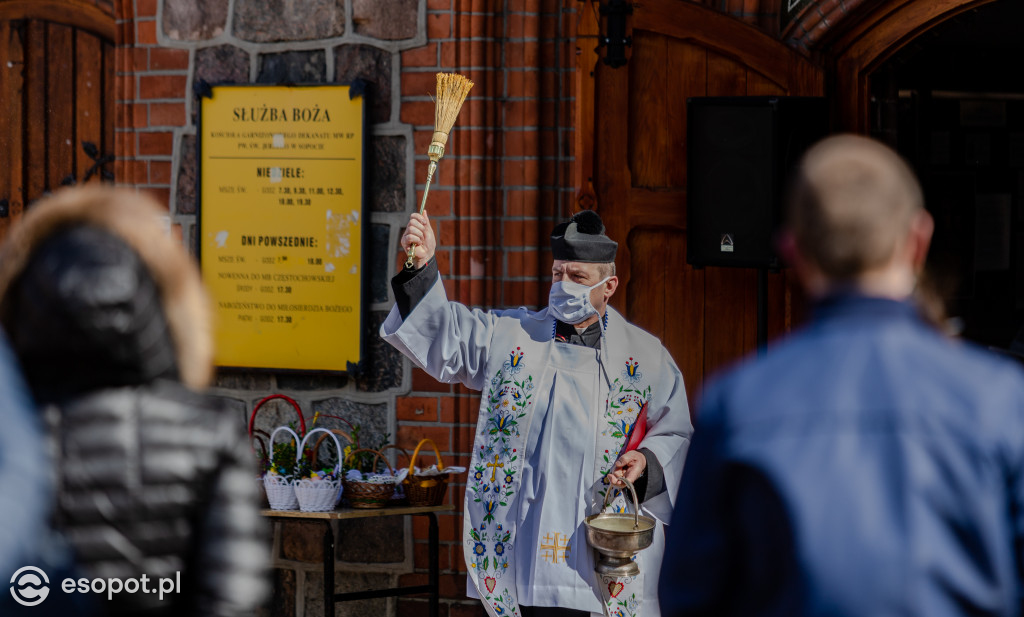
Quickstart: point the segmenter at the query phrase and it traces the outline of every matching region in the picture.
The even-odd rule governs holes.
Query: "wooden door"
[[[619,265],[620,290],[612,301],[630,320],[661,338],[684,374],[692,405],[704,380],[713,372],[757,348],[757,272],[753,269],[719,268],[695,269],[686,264],[686,100],[694,96],[823,95],[822,70],[784,44],[735,19],[683,0],[647,0],[633,5],[631,58],[625,67],[614,69],[599,63],[594,74],[593,114],[588,117],[586,100],[578,108],[584,133],[593,117],[593,144],[587,144],[585,136],[576,144],[587,166],[591,150],[593,197],[611,235],[620,242]],[[792,297],[785,272],[768,274],[768,336],[784,332],[791,322]],[[586,97],[587,85],[584,78],[580,97]],[[585,174],[580,185],[587,187]]]
[[[110,12],[98,7],[105,3],[86,3],[79,0],[53,1],[41,0],[37,2],[0,2],[0,119],[0,240],[5,235],[9,225],[20,216],[26,205],[63,185],[105,179],[112,180],[114,141],[114,20]]]

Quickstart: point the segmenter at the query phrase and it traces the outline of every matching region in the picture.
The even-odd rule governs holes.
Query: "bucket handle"
[[[625,484],[632,496],[634,505],[634,530],[639,528],[639,505],[637,495],[632,482],[628,480],[625,476],[622,476],[617,479]],[[608,506],[609,498],[613,492],[614,487],[609,486],[609,490],[606,491],[603,504],[601,511],[603,511]]]

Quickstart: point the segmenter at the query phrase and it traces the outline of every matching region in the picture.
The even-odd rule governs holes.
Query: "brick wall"
[[[439,239],[438,258],[450,297],[475,306],[496,307],[543,304],[549,281],[546,239],[554,221],[568,215],[572,199],[573,75],[577,0],[314,0],[293,4],[296,14],[282,14],[274,0],[117,0],[119,43],[117,58],[117,182],[151,191],[166,205],[175,228],[189,248],[196,248],[196,100],[191,91],[196,83],[341,83],[358,77],[368,82],[368,179],[364,239],[370,246],[370,294],[366,306],[366,360],[360,375],[279,374],[253,371],[220,371],[213,392],[236,409],[243,423],[259,398],[279,391],[296,399],[308,423],[316,411],[360,424],[371,441],[385,436],[411,451],[421,436],[433,438],[447,463],[467,465],[479,396],[463,388],[437,384],[378,339],[376,332],[393,301],[388,280],[402,265],[397,243],[409,213],[418,206],[426,173],[426,151],[433,125],[434,74],[451,70],[468,75],[476,84],[460,116],[430,193],[429,208]],[[336,524],[337,591],[426,581],[426,520]],[[263,613],[283,617],[321,613],[320,530],[316,525],[292,523],[274,529],[274,597]],[[460,541],[461,515],[440,516],[443,616],[482,615],[479,605],[464,598],[465,574]],[[338,604],[338,615],[427,614],[424,599],[390,599]],[[293,419],[295,411],[279,399],[261,409],[258,425],[268,429]],[[460,507],[465,485],[461,481],[450,488],[447,501]]]

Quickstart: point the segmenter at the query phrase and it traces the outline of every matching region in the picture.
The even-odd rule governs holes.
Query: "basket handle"
[[[257,429],[250,437],[250,445],[253,452],[257,454],[262,462],[269,460],[270,454],[265,438],[269,438],[269,435],[264,431]],[[258,452],[256,446],[258,444],[260,449]]]
[[[319,432],[323,432],[325,434],[315,443],[318,447],[322,440],[328,436],[330,436],[335,443],[339,457],[339,461],[335,468],[336,470],[340,470],[341,466],[340,458],[343,451],[339,441],[335,435],[331,430],[323,428],[313,428],[304,437],[297,451],[297,462],[300,461],[303,454],[306,443],[312,435]],[[316,452],[314,451],[314,460],[316,457]]]
[[[282,394],[274,394],[265,397],[259,401],[254,407],[249,420],[248,431],[250,436],[253,434],[255,418],[260,408],[267,402],[274,399],[282,399],[289,403],[295,410],[299,418],[301,433],[306,434],[306,427],[304,417],[298,404],[294,399]]]
[[[399,451],[404,456],[407,461],[412,460],[407,450],[395,444],[389,444],[380,448],[380,452],[383,454],[385,450],[391,449],[395,449]]]
[[[429,438],[422,438],[416,447],[412,456],[410,459],[409,470],[409,476],[411,477],[414,473],[414,463],[421,449],[425,443],[429,443],[434,449],[438,470],[443,470],[444,468],[439,451],[435,443]]]
[[[318,453],[323,441],[327,439],[328,435],[324,434],[317,439],[312,448],[312,461],[314,468],[318,463]],[[327,429],[330,433],[344,437],[348,442],[354,444],[353,440],[349,434],[339,429]],[[338,453],[339,459],[338,464],[339,468],[341,464],[341,455],[343,451],[340,447],[340,444],[335,437],[336,444],[339,448]],[[326,429],[318,427],[310,430],[310,434],[316,431],[322,431]]]
[[[301,444],[301,440],[295,432],[290,428],[286,426],[279,426],[270,435],[268,446],[269,452],[268,461],[273,462],[273,451],[274,439],[278,432],[284,431],[291,434],[297,444]]]
[[[367,448],[361,448],[350,451],[349,453],[345,458],[345,463],[355,454],[359,452],[370,452],[376,455],[374,459],[379,458],[384,462],[392,476],[395,476],[394,470],[391,466],[387,460],[380,451]]]

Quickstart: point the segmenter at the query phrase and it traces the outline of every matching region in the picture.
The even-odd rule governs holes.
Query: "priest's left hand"
[[[611,471],[608,476],[611,485],[620,488],[625,486],[618,478],[624,475],[631,483],[635,483],[643,473],[647,464],[646,457],[641,453],[635,450],[631,450],[626,452],[616,460]]]

